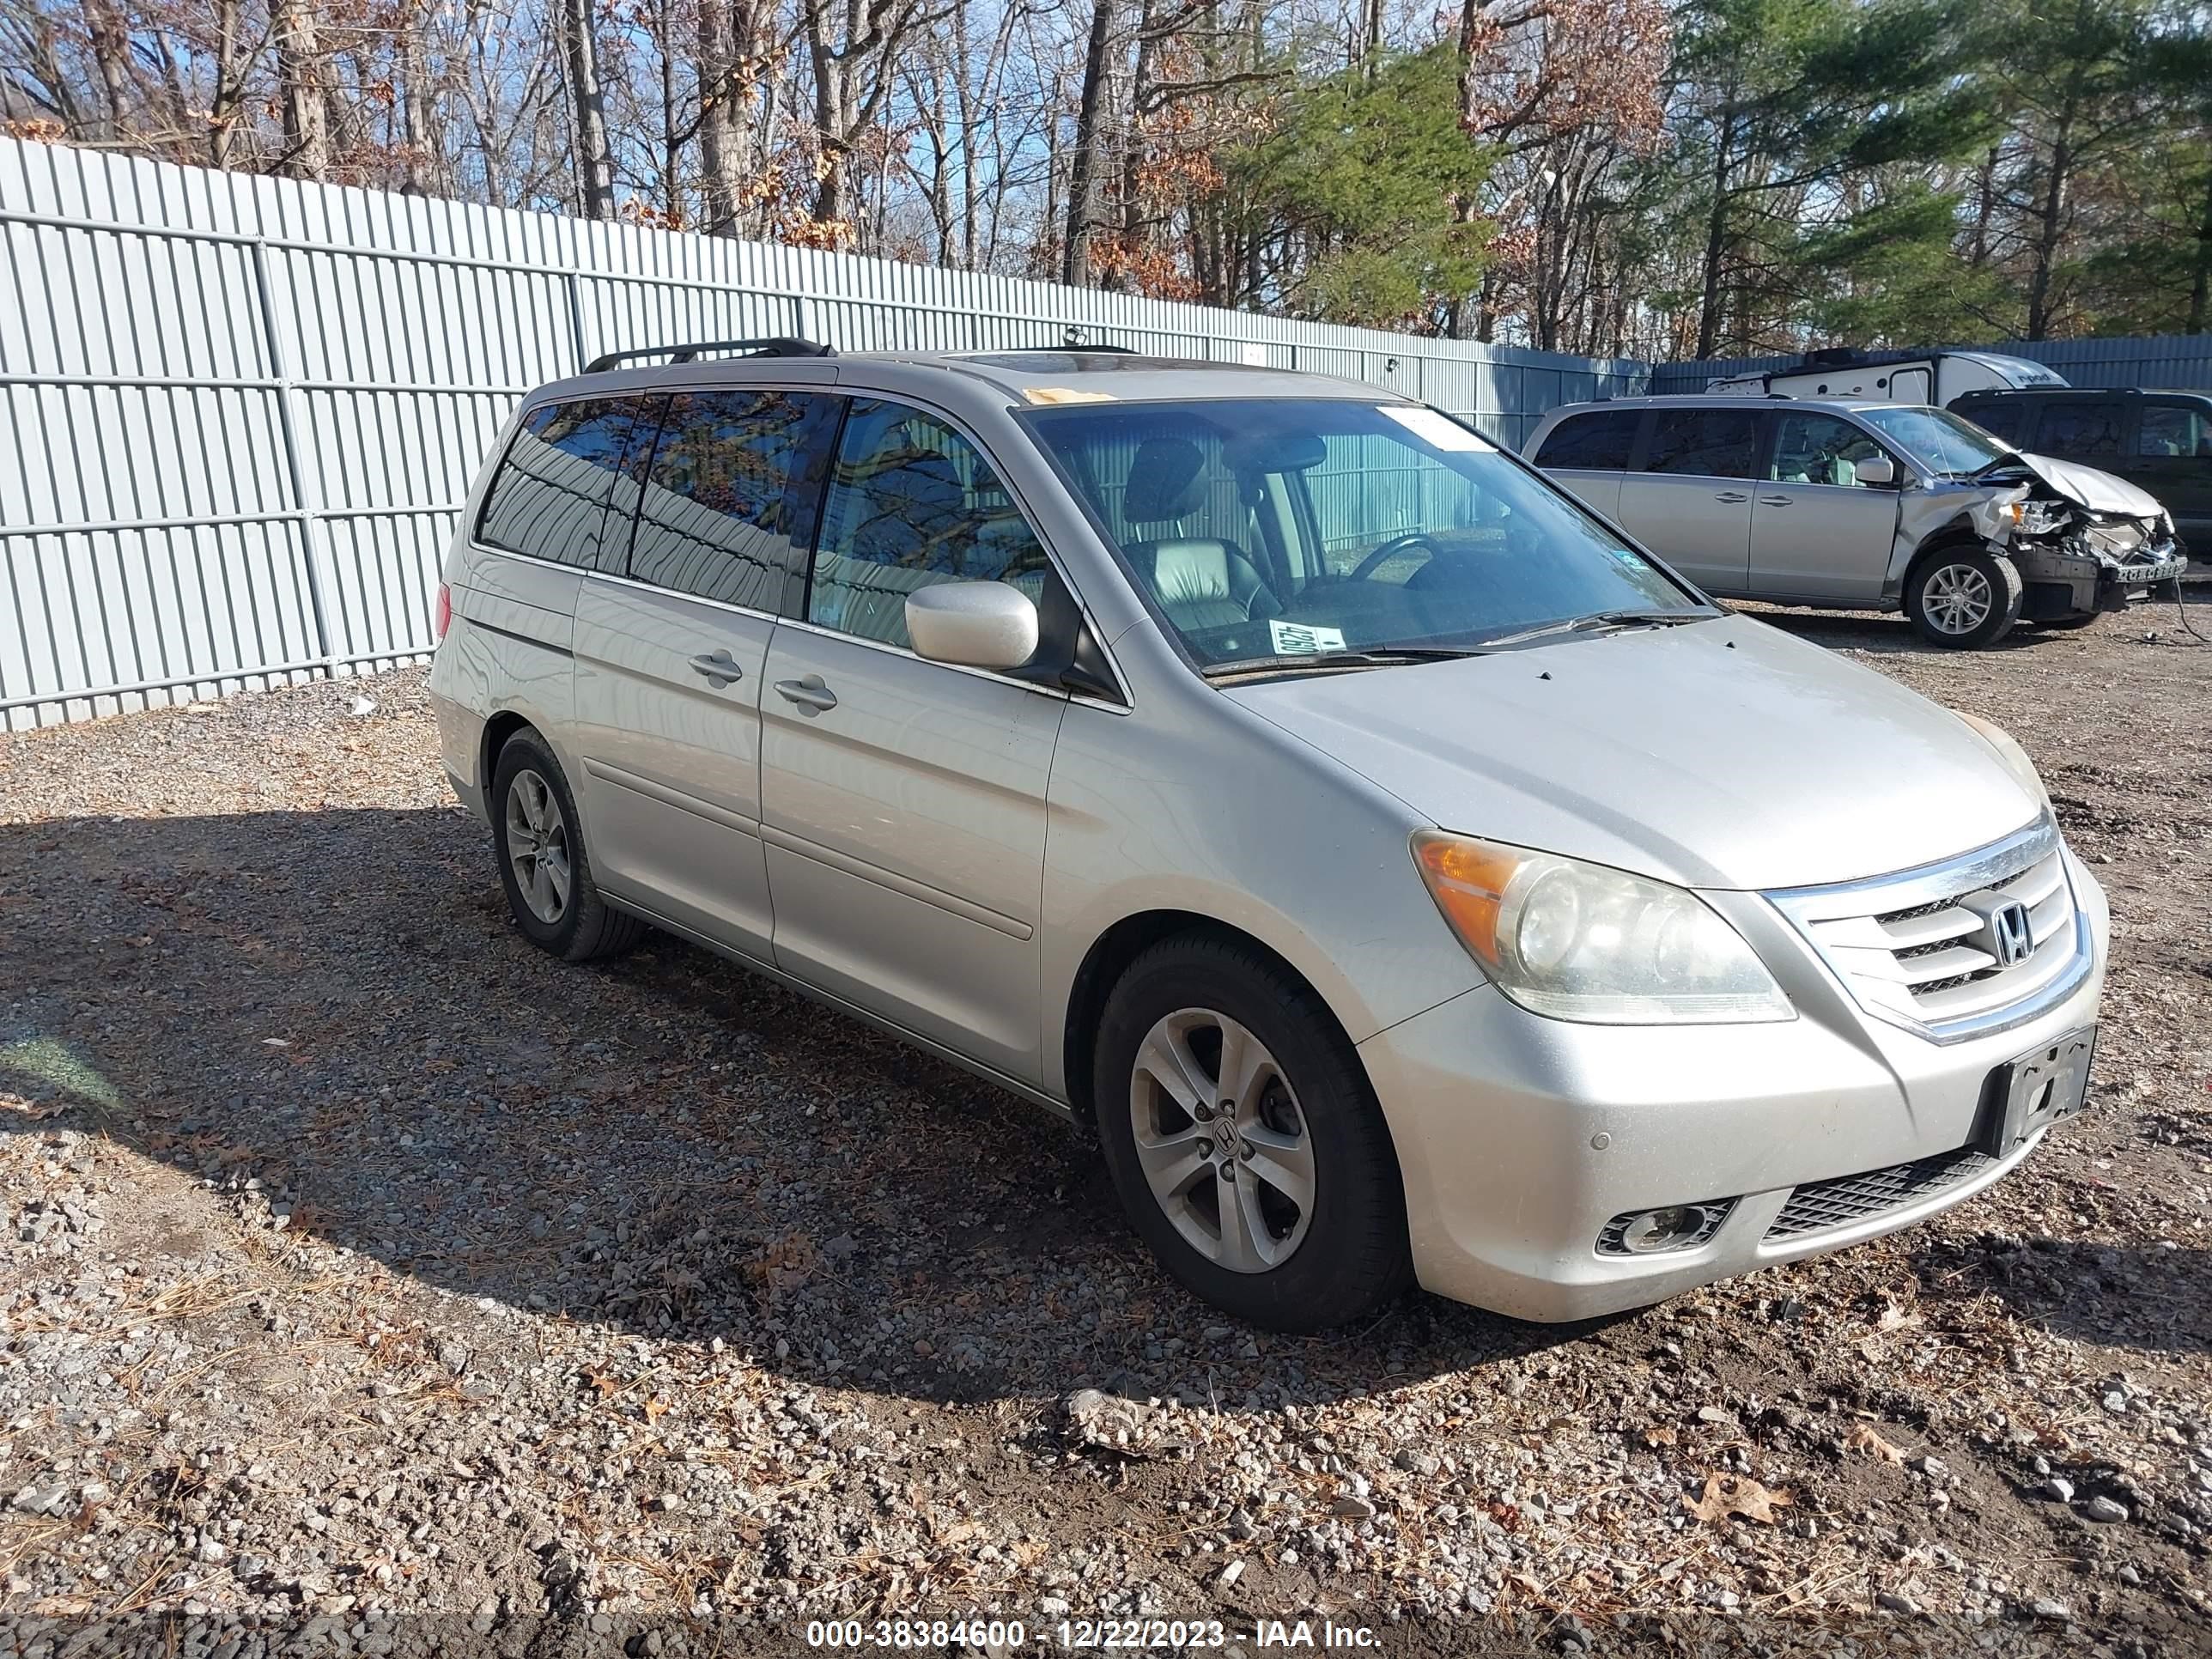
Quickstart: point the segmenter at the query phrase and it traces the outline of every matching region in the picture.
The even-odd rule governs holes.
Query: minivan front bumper
[[[1972,1196],[2033,1153],[2039,1134],[1997,1159],[1972,1155],[1990,1075],[2007,1062],[2094,1022],[2107,954],[2110,916],[2103,893],[2069,851],[2064,860],[2090,945],[2089,970],[2022,1023],[1943,1044],[1869,1017],[1809,946],[1757,895],[1708,895],[1747,933],[1798,1008],[1790,1022],[1733,1026],[1620,1027],[1570,1024],[1530,1014],[1486,985],[1379,1033],[1360,1046],[1404,1170],[1412,1249],[1419,1282],[1434,1292],[1524,1319],[1567,1322],[1642,1306],[1719,1279],[1850,1245],[1913,1224]],[[1733,1200],[1717,1227],[1693,1247],[1641,1255],[1602,1253],[1599,1237],[1617,1217],[1661,1207]]]

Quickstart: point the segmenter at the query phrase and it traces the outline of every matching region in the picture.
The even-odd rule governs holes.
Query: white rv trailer
[[[1786,369],[1715,380],[1705,389],[1712,392],[1765,394],[1788,398],[1850,398],[1944,407],[1966,392],[2068,385],[2064,379],[2040,362],[1994,352],[1974,350],[1937,351],[1915,355],[1820,349]]]

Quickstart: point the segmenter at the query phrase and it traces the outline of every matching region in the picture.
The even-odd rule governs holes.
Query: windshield
[[[1705,604],[1490,443],[1430,409],[1339,400],[1272,398],[1060,408],[1035,412],[1031,428],[1105,528],[1136,580],[1203,666],[1276,658],[1479,646],[1543,623],[1629,611],[1705,614]]]
[[[1998,438],[1949,412],[1925,407],[1897,406],[1857,410],[1858,417],[1880,430],[1929,471],[1942,476],[1968,476],[2016,453]]]

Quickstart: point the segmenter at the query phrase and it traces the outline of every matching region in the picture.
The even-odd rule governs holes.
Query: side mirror
[[[1879,488],[1893,487],[1897,481],[1897,471],[1894,461],[1887,455],[1874,455],[1854,464],[1854,475],[1857,483]]]
[[[1039,641],[1039,617],[1035,604],[1017,588],[1000,581],[951,581],[923,587],[907,596],[903,613],[915,653],[928,660],[1003,671],[1023,666],[1036,654]]]

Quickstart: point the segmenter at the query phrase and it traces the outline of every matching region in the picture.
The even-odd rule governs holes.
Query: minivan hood
[[[2127,480],[2101,471],[2050,457],[2022,453],[2018,459],[2047,485],[2065,498],[2094,512],[2157,520],[2165,508],[2154,496]]]
[[[1594,861],[1697,888],[1768,889],[1853,880],[1936,861],[1993,842],[2034,820],[2043,805],[1964,721],[1888,678],[1746,617],[1732,616],[1698,623],[1578,637],[1478,658],[1244,684],[1224,694],[1372,781],[1442,828]]]

